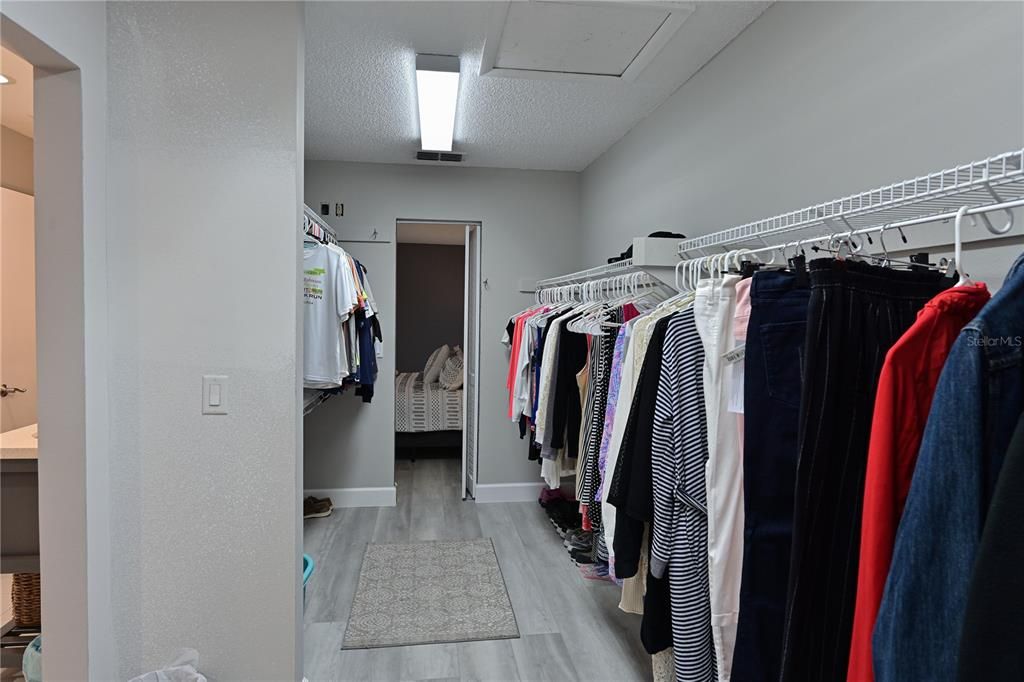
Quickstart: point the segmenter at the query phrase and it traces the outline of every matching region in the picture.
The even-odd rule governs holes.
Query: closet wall
[[[32,138],[5,126],[0,126],[0,183],[2,187],[30,195],[34,194],[33,171],[33,147]]]
[[[397,336],[393,345],[396,355],[396,368],[400,371],[422,371],[428,356],[441,345],[463,345],[464,321],[465,247],[439,244],[399,243],[396,250],[396,271],[397,301],[395,313]]]
[[[119,680],[163,665],[183,646],[199,650],[202,671],[212,679],[302,679],[300,558],[301,552],[299,372],[301,362],[299,284],[304,71],[302,5],[289,3],[114,3],[107,4],[109,79],[109,226],[111,447],[110,498],[117,501],[112,527],[113,618]],[[227,374],[227,415],[201,415],[202,375]]]
[[[589,167],[581,179],[583,247],[587,263],[595,264],[624,249],[628,239],[638,233],[665,228],[695,236],[1024,146],[1024,5],[1017,3],[957,2],[837,3],[777,2],[669,99]],[[977,277],[1004,276],[1011,257],[1021,251],[1019,238],[1015,246],[983,252],[984,264],[969,254]],[[951,242],[951,229],[945,228],[943,241]],[[1015,233],[1024,231],[1020,218]]]
[[[363,405],[349,395],[327,401],[305,420],[305,488],[320,490],[340,490],[334,494],[349,497],[352,489],[371,488],[364,504],[375,504],[393,488],[395,332],[395,219],[481,220],[482,276],[488,283],[481,293],[480,418],[480,482],[484,484],[529,484],[532,498],[539,480],[537,465],[526,458],[526,441],[519,441],[516,426],[506,419],[504,375],[500,368],[507,365],[504,346],[499,343],[507,317],[532,300],[532,294],[519,292],[519,279],[538,279],[555,272],[572,271],[582,265],[579,236],[579,177],[577,173],[311,161],[306,162],[305,197],[308,204],[345,202],[345,218],[327,217],[341,238],[367,239],[374,228],[388,244],[347,244],[343,245],[367,266],[380,307],[385,349],[372,404]]]

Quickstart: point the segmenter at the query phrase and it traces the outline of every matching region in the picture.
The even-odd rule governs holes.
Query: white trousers
[[[736,638],[742,570],[744,521],[742,455],[736,418],[728,412],[730,375],[724,355],[734,347],[733,323],[738,276],[727,275],[723,278],[704,279],[698,285],[694,307],[696,325],[705,351],[704,386],[707,417],[709,457],[706,467],[708,518],[708,555],[712,626],[719,682],[729,682],[731,675],[731,664]]]

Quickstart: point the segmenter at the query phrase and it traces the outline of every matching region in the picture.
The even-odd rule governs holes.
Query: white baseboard
[[[394,485],[384,487],[343,488],[329,489],[309,489],[304,491],[304,496],[314,496],[320,498],[329,497],[335,508],[373,507],[390,507],[396,505],[396,489]]]
[[[541,489],[546,486],[542,481],[526,483],[491,484],[477,484],[475,498],[477,503],[492,503],[538,501]]]

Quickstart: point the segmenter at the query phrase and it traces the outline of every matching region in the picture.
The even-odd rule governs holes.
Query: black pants
[[[785,682],[845,680],[856,592],[863,489],[874,401],[879,376],[887,351],[912,324],[924,303],[953,283],[938,272],[897,271],[858,262],[823,259],[810,262],[811,289],[805,346],[804,379],[800,413],[793,533],[781,680]]]
[[[735,682],[775,681],[779,678],[792,532],[794,484],[796,472],[797,436],[801,390],[801,364],[810,291],[806,284],[800,285],[795,275],[784,272],[761,271],[754,275],[750,290],[751,308],[745,349],[744,388],[744,553],[738,629],[731,674]]]

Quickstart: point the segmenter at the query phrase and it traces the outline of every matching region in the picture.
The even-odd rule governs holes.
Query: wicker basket
[[[20,627],[36,627],[41,626],[41,582],[39,573],[14,573],[13,577],[12,592],[12,600],[15,624]]]

